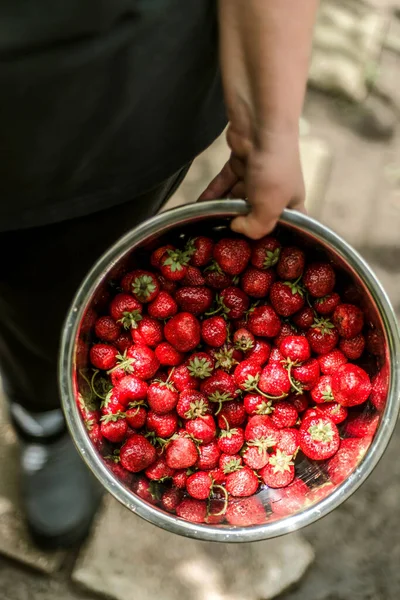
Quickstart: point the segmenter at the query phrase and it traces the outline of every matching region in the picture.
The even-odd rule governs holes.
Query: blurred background
[[[145,600],[158,596],[164,600],[180,595],[185,600],[257,600],[277,597],[287,600],[393,600],[400,597],[400,509],[400,435],[397,431],[383,460],[365,485],[349,500],[332,514],[302,532],[276,541],[229,548],[181,539],[141,522],[109,498],[105,499],[90,538],[84,546],[68,552],[42,553],[33,547],[25,530],[18,507],[16,463],[18,450],[14,435],[3,414],[0,426],[0,600],[91,600],[101,594],[116,600]],[[400,129],[400,1],[374,0],[367,4],[358,0],[323,0],[315,32],[308,90],[301,127],[301,151],[307,191],[308,212],[341,235],[367,259],[385,287],[398,314],[400,310]],[[194,201],[228,158],[225,139],[222,135],[193,165],[185,182],[170,201],[168,207]]]

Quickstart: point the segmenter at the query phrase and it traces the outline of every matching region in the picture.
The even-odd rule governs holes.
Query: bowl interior
[[[263,486],[257,496],[264,508],[263,519],[233,528],[227,522],[194,525],[164,511],[157,502],[164,489],[170,486],[170,482],[152,484],[153,498],[149,501],[136,494],[139,477],[122,472],[117,463],[113,462],[113,450],[106,441],[96,439],[95,426],[102,397],[107,393],[108,381],[97,373],[94,394],[90,384],[94,373],[89,363],[88,356],[91,343],[93,322],[99,316],[106,313],[110,297],[118,291],[118,282],[123,274],[135,268],[148,268],[151,251],[166,242],[182,246],[185,239],[199,235],[210,235],[215,238],[225,236],[228,232],[230,217],[205,216],[192,217],[191,222],[166,225],[161,232],[155,231],[115,256],[111,263],[93,278],[87,290],[89,301],[82,295],[71,312],[66,335],[73,338],[70,344],[72,355],[72,372],[61,374],[72,381],[73,397],[63,397],[69,423],[74,420],[72,431],[79,449],[86,459],[90,454],[89,464],[106,487],[132,510],[156,524],[179,533],[205,539],[227,540],[233,529],[239,532],[233,541],[249,540],[245,530],[253,531],[249,539],[261,539],[292,530],[317,518],[339,504],[362,482],[362,464],[370,454],[372,438],[357,442],[359,449],[357,459],[343,473],[344,483],[339,477],[331,481],[327,464],[309,460],[299,452],[296,458],[296,476],[301,483],[298,491],[290,495],[284,490],[275,490]],[[378,435],[381,430],[387,394],[392,376],[388,327],[370,282],[366,282],[356,257],[349,261],[343,252],[317,233],[304,230],[297,220],[288,215],[284,217],[274,233],[284,245],[300,245],[313,260],[328,260],[335,265],[337,273],[337,289],[345,301],[360,305],[366,316],[367,349],[357,362],[374,378],[379,373],[382,391],[379,409],[370,401],[350,410],[354,414],[376,415],[379,420]],[[339,425],[342,438],[350,437],[343,426]],[[303,520],[298,516],[307,512],[308,516]]]

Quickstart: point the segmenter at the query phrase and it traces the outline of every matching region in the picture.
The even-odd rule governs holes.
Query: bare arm
[[[247,197],[252,207],[251,215],[233,220],[232,228],[254,238],[260,238],[272,229],[283,209],[287,206],[304,209],[304,188],[299,158],[298,137],[298,128],[304,97],[311,46],[313,28],[318,0],[219,0],[219,15],[221,43],[221,64],[226,104],[230,123],[227,138],[232,154],[230,159],[221,172],[211,183],[200,199],[209,199],[229,195],[233,197]]]

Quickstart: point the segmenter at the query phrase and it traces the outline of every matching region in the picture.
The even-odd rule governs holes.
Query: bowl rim
[[[354,268],[368,289],[380,315],[386,334],[391,365],[388,400],[376,434],[364,457],[353,473],[328,496],[314,505],[307,507],[300,512],[269,523],[247,527],[218,527],[206,524],[197,524],[182,520],[147,503],[123,486],[114,476],[101,459],[89,438],[74,397],[73,379],[72,374],[75,342],[81,318],[90,298],[106,272],[122,258],[132,247],[167,228],[211,217],[229,218],[249,212],[248,204],[242,200],[215,200],[205,202],[184,205],[161,213],[145,221],[120,238],[96,263],[82,282],[69,309],[62,333],[59,360],[59,382],[62,404],[67,424],[73,440],[82,458],[107,491],[134,513],[148,521],[171,532],[200,540],[223,542],[249,542],[269,539],[295,531],[308,525],[331,512],[353,494],[369,476],[381,458],[389,442],[395,427],[400,405],[400,380],[399,375],[400,339],[398,323],[387,294],[367,263],[347,242],[323,224],[304,214],[291,210],[285,210],[279,219],[280,223],[289,225],[311,235],[330,248]]]

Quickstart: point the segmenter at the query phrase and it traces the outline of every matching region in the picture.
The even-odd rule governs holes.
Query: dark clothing
[[[40,226],[86,215],[131,200],[171,176],[207,147],[224,128],[225,118],[218,66],[216,0],[37,0],[0,0],[0,231]]]

